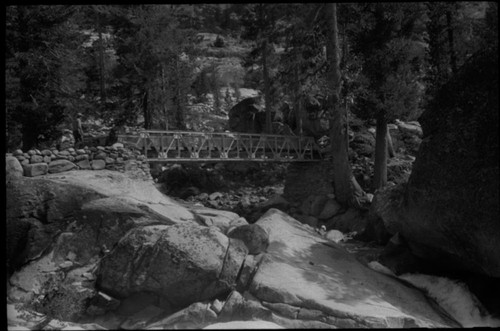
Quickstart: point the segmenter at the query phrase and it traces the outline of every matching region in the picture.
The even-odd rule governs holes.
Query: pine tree
[[[70,112],[73,107],[77,106],[83,89],[85,79],[81,66],[81,44],[84,38],[73,20],[76,8],[72,6],[10,6],[7,8],[6,25],[6,62],[9,68],[6,72],[9,83],[6,87],[6,108],[8,128],[7,147],[11,149],[16,147],[10,137],[15,136],[16,129],[20,129],[22,134],[22,148],[26,150],[41,144],[48,144],[60,134],[59,127],[66,119],[65,115]]]
[[[372,185],[374,190],[379,189],[387,184],[387,156],[388,152],[387,141],[387,123],[397,118],[405,119],[418,113],[418,108],[423,94],[422,81],[423,62],[425,53],[425,45],[423,41],[423,22],[422,17],[424,9],[421,3],[372,3],[364,6],[362,25],[353,33],[354,37],[353,49],[354,53],[363,59],[360,78],[363,83],[359,85],[354,109],[361,118],[376,118],[376,139],[374,176]]]
[[[326,4],[329,33],[330,37],[327,43],[327,57],[330,64],[328,75],[328,81],[330,85],[331,91],[329,98],[329,106],[331,114],[330,133],[330,142],[332,150],[332,156],[333,172],[334,176],[333,180],[336,199],[341,203],[359,208],[360,206],[359,199],[364,193],[354,177],[351,168],[348,157],[347,142],[347,128],[345,112],[341,108],[340,96],[341,84],[340,61],[340,51],[338,39],[337,8],[335,3]]]

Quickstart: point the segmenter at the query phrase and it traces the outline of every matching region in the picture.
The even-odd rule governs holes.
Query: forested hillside
[[[329,13],[323,4],[222,4],[170,5],[6,6],[6,150],[38,148],[51,143],[78,112],[84,113],[84,122],[96,120],[115,130],[124,125],[138,126],[148,129],[170,129],[225,130],[223,125],[193,124],[203,111],[224,116],[236,102],[247,96],[244,89],[255,89],[262,97],[263,110],[268,110],[269,121],[277,120],[285,108],[289,110],[285,115],[302,119],[303,130],[310,134],[326,129],[325,125],[306,125],[307,117],[328,117],[327,99],[333,94],[328,82],[328,73],[332,64],[328,59]],[[339,106],[349,115],[384,123],[393,119],[416,120],[434,88],[443,82],[475,52],[489,43],[496,33],[497,3],[476,2],[422,3],[371,3],[339,4],[337,9],[338,41],[337,49],[340,69]]]

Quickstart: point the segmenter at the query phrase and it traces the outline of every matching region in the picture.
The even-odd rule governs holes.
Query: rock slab
[[[270,241],[268,252],[264,257],[250,285],[249,292],[255,297],[264,302],[279,303],[304,310],[316,315],[326,325],[341,327],[348,325],[352,327],[442,327],[457,326],[455,322],[436,312],[422,293],[401,283],[395,279],[372,270],[362,264],[340,246],[317,235],[313,230],[308,228],[289,216],[275,209],[271,209],[256,223],[264,228],[269,235]]]

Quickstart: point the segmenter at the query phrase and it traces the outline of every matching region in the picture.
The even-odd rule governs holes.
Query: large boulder
[[[265,117],[264,122],[261,114],[265,114],[261,112],[257,102],[257,98],[246,98],[231,108],[229,112],[229,126],[230,130],[234,132],[253,133],[258,133],[262,132],[265,126]]]
[[[146,292],[153,293],[169,302],[174,307],[182,307],[195,302],[213,298],[228,291],[236,283],[236,277],[246,255],[246,249],[237,241],[232,242],[216,228],[198,226],[191,224],[177,224],[172,226],[160,225],[154,225],[133,229],[121,240],[113,251],[102,260],[97,277],[97,285],[103,290],[119,298],[123,298],[135,293]]]
[[[119,197],[113,196],[100,199],[93,200],[82,205],[81,209],[75,212],[73,218],[74,221],[60,234],[55,244],[54,257],[55,261],[63,261],[70,254],[74,255],[73,260],[79,263],[84,264],[91,260],[92,258],[101,254],[110,249],[131,229],[140,226],[159,224],[164,224],[168,225],[175,224],[175,220],[157,213],[153,211],[145,205],[126,197]]]
[[[6,161],[6,176],[7,178],[12,177],[16,178],[17,177],[22,177],[23,175],[23,168],[21,164],[17,158],[13,156],[6,156],[5,163]]]
[[[249,251],[249,254],[255,255],[260,253],[265,252],[269,244],[269,239],[268,235],[264,229],[256,224],[250,224],[246,225],[243,225],[236,228],[228,233],[228,237],[241,240],[245,244]]]
[[[270,244],[249,287],[249,294],[274,314],[270,315],[254,316],[287,327],[298,327],[298,319],[316,323],[315,326],[330,327],[440,327],[457,326],[457,324],[435,309],[420,291],[406,285],[393,278],[369,269],[340,246],[320,236],[289,216],[275,209],[271,209],[256,223],[265,229],[270,238]],[[240,308],[240,315],[244,315]]]
[[[414,254],[431,262],[437,267],[455,270],[464,270],[500,278],[500,253],[499,189],[498,80],[498,56],[496,48],[482,51],[464,65],[456,75],[438,91],[428,108],[419,119],[423,130],[423,139],[407,185],[399,198],[390,193],[385,193],[387,199],[379,199],[379,213],[391,234],[399,232],[407,241]]]

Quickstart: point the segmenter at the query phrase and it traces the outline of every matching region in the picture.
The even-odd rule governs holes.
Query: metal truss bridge
[[[142,150],[148,161],[161,163],[174,162],[206,162],[239,161],[274,162],[317,162],[323,159],[319,147],[312,137],[296,136],[287,136],[267,134],[256,134],[227,132],[221,133],[212,133],[181,131],[162,131],[146,130],[137,135],[119,135],[117,140],[126,146]]]

